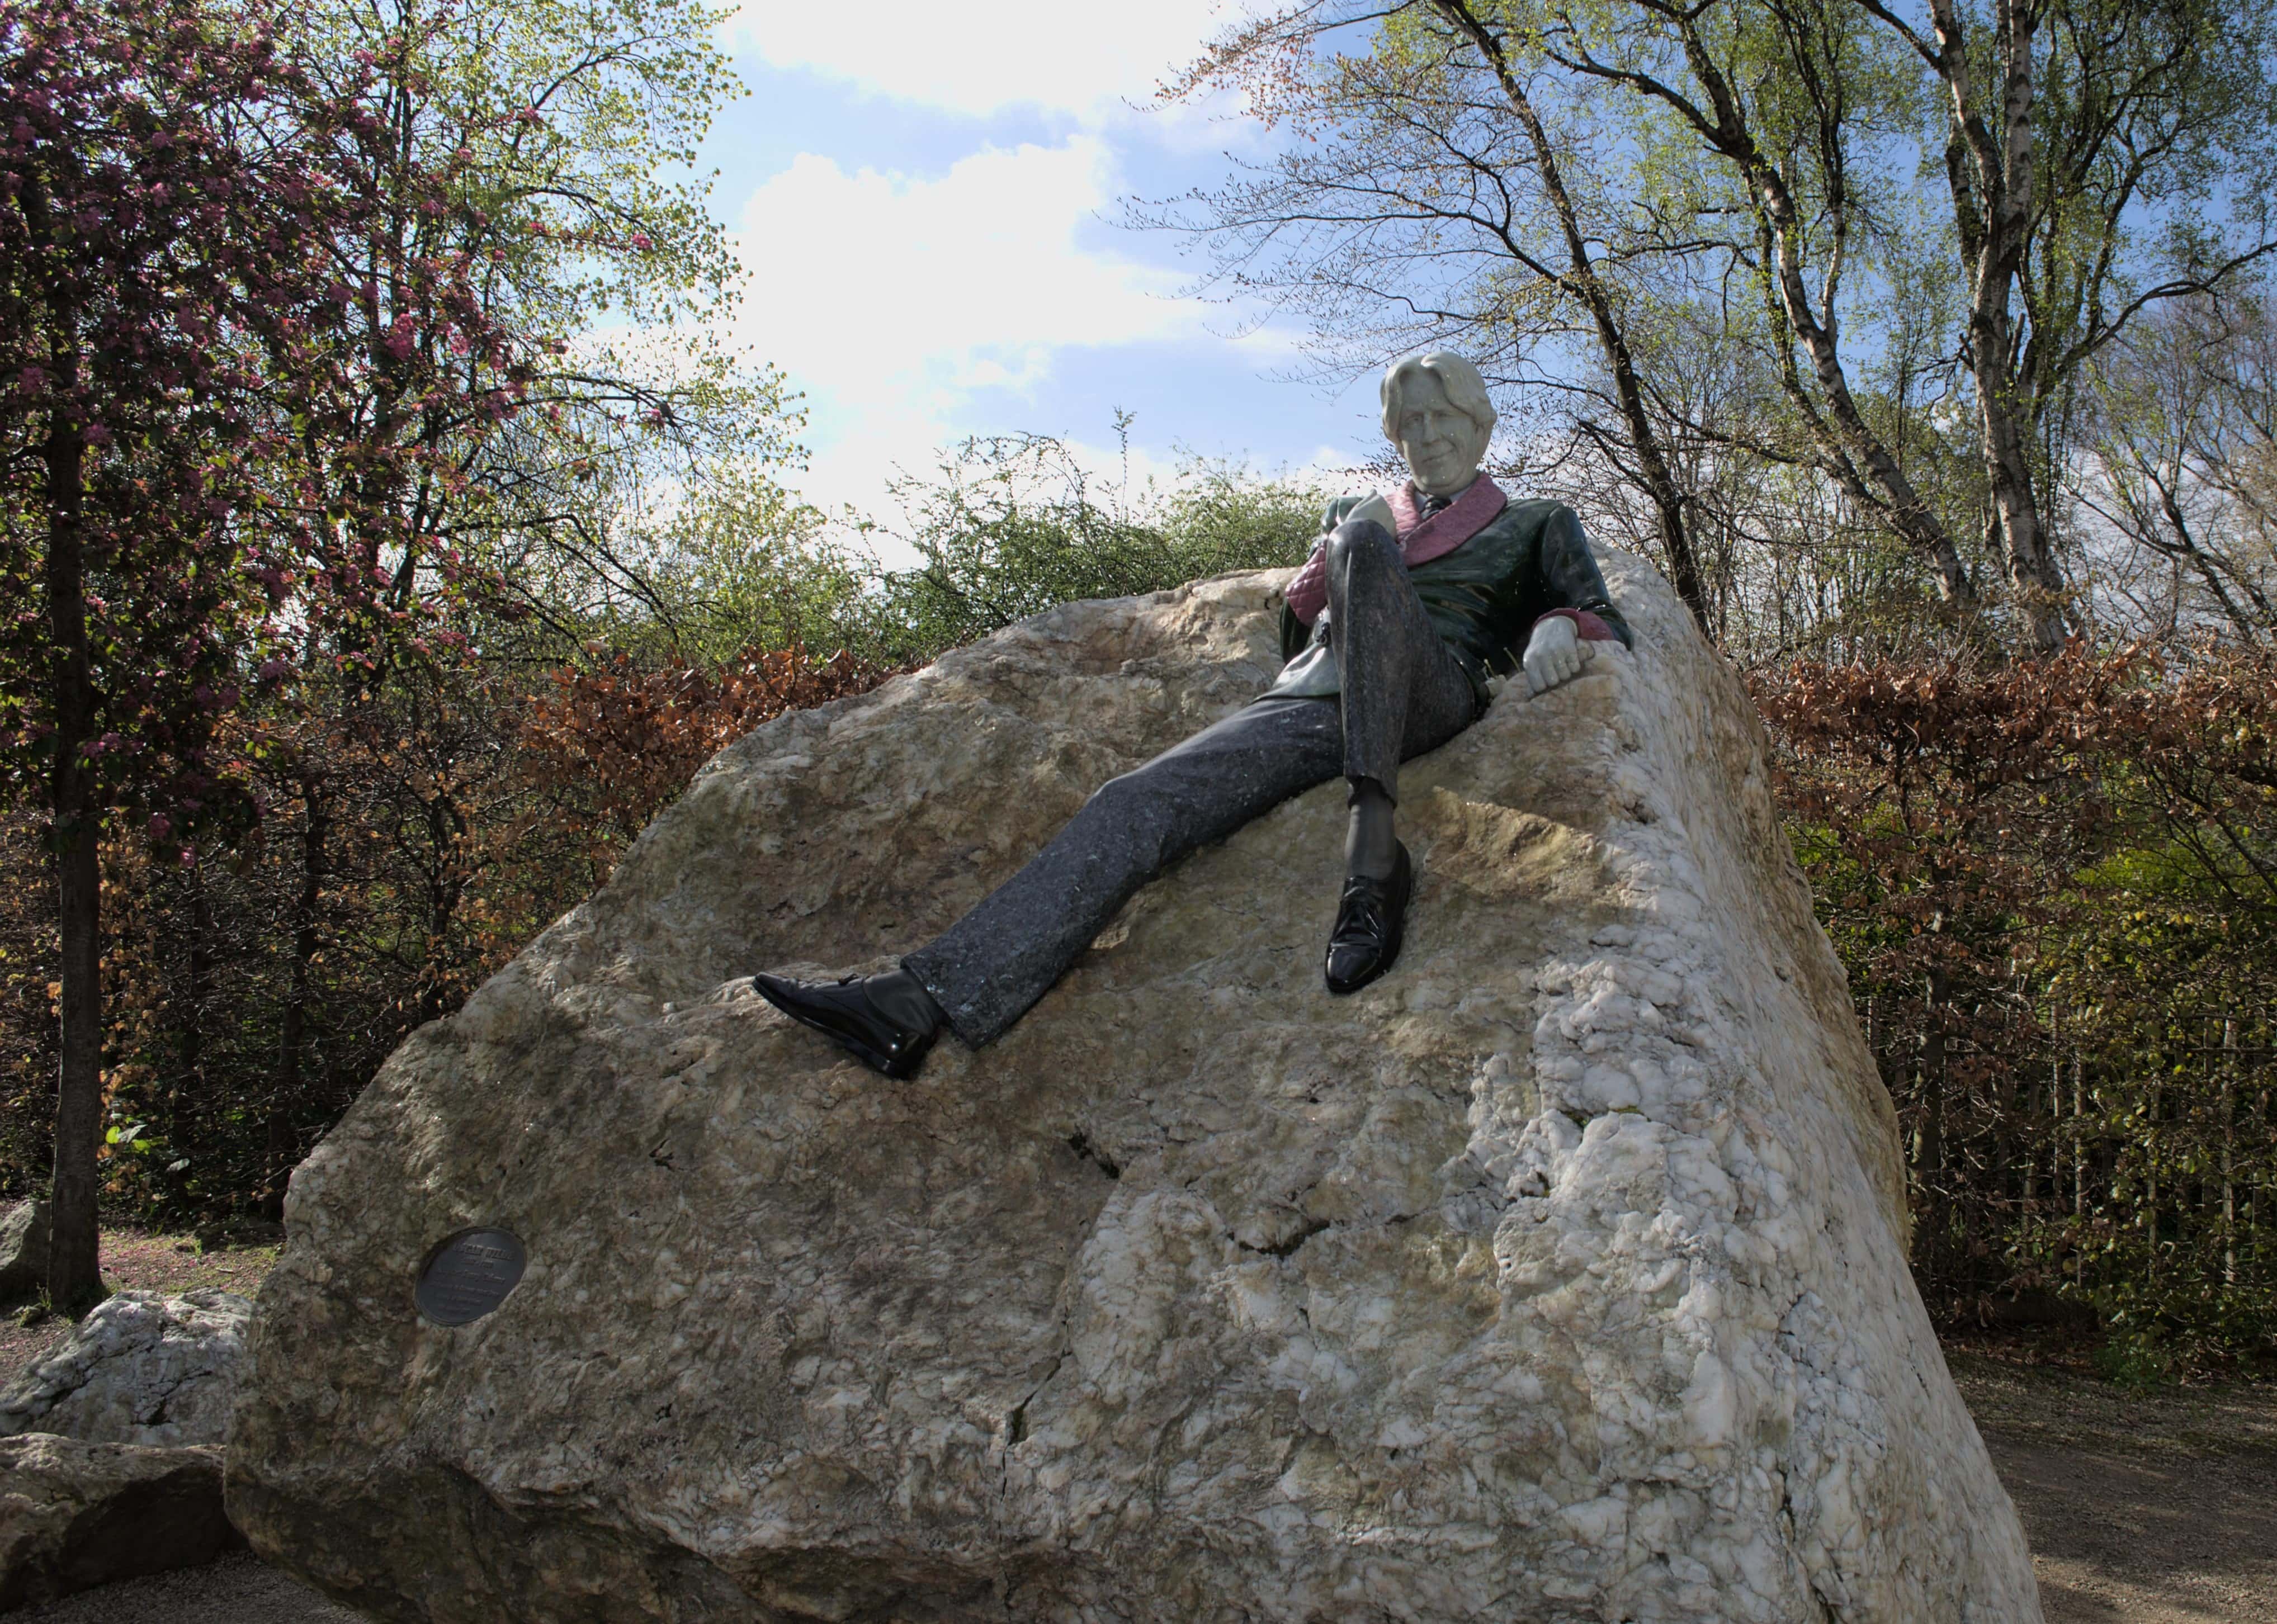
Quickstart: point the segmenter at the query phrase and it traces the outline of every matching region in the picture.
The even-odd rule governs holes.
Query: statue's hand
[[[1373,521],[1396,537],[1397,534],[1397,521],[1389,504],[1379,492],[1372,490],[1345,515],[1344,522],[1361,520]]]
[[[1580,675],[1588,654],[1586,645],[1580,643],[1573,621],[1563,616],[1550,616],[1535,626],[1522,659],[1529,695],[1537,695]]]

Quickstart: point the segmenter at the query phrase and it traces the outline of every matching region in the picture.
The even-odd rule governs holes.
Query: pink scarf
[[[1486,527],[1507,505],[1507,497],[1490,477],[1481,474],[1449,505],[1428,518],[1421,517],[1418,498],[1411,481],[1385,496],[1395,517],[1403,560],[1410,569],[1454,551]],[[1326,558],[1324,540],[1283,591],[1286,603],[1300,622],[1311,626],[1327,603]]]

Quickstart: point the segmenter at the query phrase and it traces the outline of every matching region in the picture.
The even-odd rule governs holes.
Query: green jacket
[[[1568,609],[1594,614],[1627,647],[1633,635],[1611,598],[1578,517],[1570,507],[1551,500],[1513,501],[1471,538],[1448,553],[1411,567],[1409,577],[1435,626],[1469,677],[1482,707],[1487,701],[1486,679],[1517,671],[1534,624],[1551,610]],[[1284,605],[1281,618],[1282,648],[1286,664],[1268,694],[1331,695],[1340,691],[1333,653],[1328,645],[1329,613],[1325,609],[1309,627]],[[1345,496],[1330,504],[1322,521],[1323,539],[1362,498]]]

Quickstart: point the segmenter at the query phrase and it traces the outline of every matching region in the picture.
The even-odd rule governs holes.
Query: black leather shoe
[[[762,973],[752,977],[755,989],[785,1014],[834,1041],[875,1071],[899,1081],[914,1074],[945,1023],[938,1006],[907,972],[882,976],[845,979],[834,983],[808,983]]]
[[[1403,942],[1404,917],[1412,889],[1413,877],[1410,856],[1404,844],[1396,843],[1394,872],[1385,880],[1355,877],[1345,881],[1325,957],[1324,974],[1329,991],[1340,996],[1356,992],[1388,971],[1395,962]]]

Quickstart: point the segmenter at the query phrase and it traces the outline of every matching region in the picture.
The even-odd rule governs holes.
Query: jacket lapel
[[[1403,558],[1410,569],[1457,550],[1492,521],[1507,505],[1507,496],[1490,477],[1482,474],[1450,505],[1427,519],[1421,518],[1413,482],[1405,482],[1388,497],[1398,527]]]

